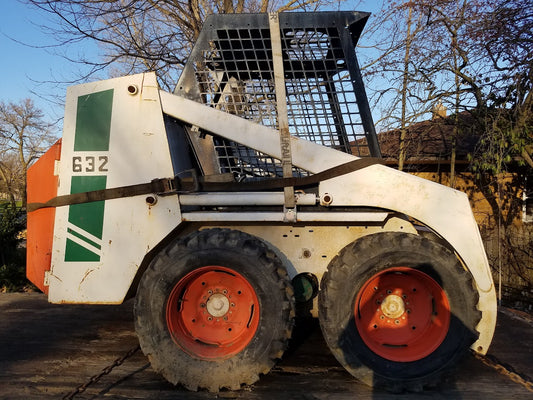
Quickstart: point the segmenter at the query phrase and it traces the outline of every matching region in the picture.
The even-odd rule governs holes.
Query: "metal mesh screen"
[[[229,29],[217,29],[215,37],[210,41],[210,49],[204,53],[203,62],[197,65],[196,76],[199,85],[202,101],[210,106],[242,117],[267,126],[277,127],[277,118],[272,59],[270,49],[270,29],[231,28]],[[281,162],[273,158],[252,149],[215,136],[214,140],[215,150],[221,172],[230,172],[239,176],[258,177],[281,176]]]
[[[299,28],[282,30],[282,37],[288,58],[285,73],[293,79],[286,79],[288,111],[292,135],[316,142],[346,152],[351,152],[351,143],[355,143],[361,138],[365,137],[357,104],[337,29],[319,29]]]
[[[355,59],[354,44],[350,35],[343,35],[344,26],[337,27],[336,20],[320,19],[318,25],[315,18],[311,21],[303,16],[297,19],[299,25],[281,24],[281,34],[289,126],[291,135],[360,156],[371,155],[355,91],[353,74],[347,61],[346,49],[351,49],[352,54],[347,55]],[[267,19],[256,16],[253,20],[233,17],[229,23],[223,19],[209,23],[211,28],[195,46],[196,55],[188,62],[189,71],[180,78],[196,80],[196,100],[223,111],[237,115],[260,124],[277,128],[277,112],[270,35]],[[216,155],[221,172],[229,172],[249,177],[282,176],[281,162],[254,150],[215,136],[214,141]],[[293,168],[294,175],[306,175],[305,171]]]

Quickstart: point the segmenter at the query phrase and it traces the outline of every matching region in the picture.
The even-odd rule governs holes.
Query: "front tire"
[[[143,351],[149,358],[153,368],[175,385],[181,384],[190,390],[207,389],[215,393],[222,388],[237,390],[243,385],[255,383],[261,374],[267,373],[281,356],[286,348],[292,330],[293,306],[293,294],[286,270],[279,258],[258,239],[242,232],[225,229],[210,229],[197,232],[173,243],[156,256],[143,276],[139,286],[135,303],[135,327]]]
[[[319,296],[319,319],[326,342],[337,359],[352,375],[370,386],[381,387],[396,392],[405,391],[420,391],[424,386],[436,384],[442,374],[458,362],[478,336],[475,328],[480,319],[480,313],[477,309],[478,296],[470,273],[463,268],[454,253],[437,243],[417,235],[392,232],[387,232],[366,236],[347,246],[331,262],[322,280]]]

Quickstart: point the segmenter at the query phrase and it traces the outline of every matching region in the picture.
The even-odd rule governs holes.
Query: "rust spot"
[[[79,288],[81,288],[81,286],[90,273],[91,273],[95,270],[94,269],[91,269],[87,270],[78,287]]]

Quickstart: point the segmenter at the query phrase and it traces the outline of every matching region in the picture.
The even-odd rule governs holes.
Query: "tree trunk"
[[[403,171],[406,157],[407,123],[406,119],[407,105],[408,75],[411,43],[412,39],[411,31],[412,11],[412,5],[409,4],[407,22],[407,32],[405,46],[404,64],[401,99],[401,120],[400,137],[398,163],[398,170]]]

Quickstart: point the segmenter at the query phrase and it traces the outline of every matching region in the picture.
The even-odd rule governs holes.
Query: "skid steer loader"
[[[358,12],[299,13],[213,15],[207,19],[173,93],[160,90],[153,72],[70,87],[67,92],[63,136],[28,172],[28,277],[55,303],[118,304],[134,296],[135,327],[142,349],[155,369],[170,382],[194,390],[238,389],[254,382],[271,369],[287,347],[297,309],[304,305],[319,321],[326,342],[339,363],[356,378],[368,384],[393,390],[418,390],[434,382],[470,349],[484,355],[490,345],[496,322],[495,290],[482,242],[466,194],[381,165],[380,151],[354,48],[370,14]]]

